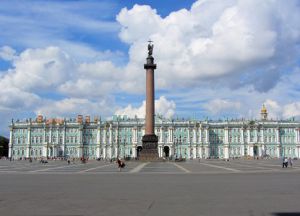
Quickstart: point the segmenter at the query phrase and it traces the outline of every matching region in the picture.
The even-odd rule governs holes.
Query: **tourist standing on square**
[[[289,165],[292,169],[293,162],[291,157],[289,157],[288,162]]]

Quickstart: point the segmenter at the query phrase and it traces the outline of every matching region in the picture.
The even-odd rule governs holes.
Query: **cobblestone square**
[[[77,163],[68,165],[65,161],[51,161],[47,164],[41,164],[34,160],[31,164],[27,161],[1,161],[0,163],[0,176],[1,180],[0,193],[0,209],[1,215],[71,216],[77,215],[201,215],[280,215],[279,213],[300,213],[299,201],[300,197],[300,167],[298,161],[295,161],[293,168],[282,168],[280,160],[235,160],[229,161],[209,160],[178,162],[143,162],[129,161],[120,173],[115,163],[100,161],[90,161],[85,164]]]

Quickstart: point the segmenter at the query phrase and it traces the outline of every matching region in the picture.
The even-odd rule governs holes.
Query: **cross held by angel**
[[[149,42],[148,47],[148,56],[152,56],[153,52],[153,49],[154,45],[150,43],[153,41],[147,41]]]

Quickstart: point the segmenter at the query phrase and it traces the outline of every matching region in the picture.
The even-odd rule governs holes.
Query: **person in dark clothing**
[[[118,158],[117,161],[118,166],[119,170],[120,171],[122,170],[120,169],[125,167],[125,163]]]

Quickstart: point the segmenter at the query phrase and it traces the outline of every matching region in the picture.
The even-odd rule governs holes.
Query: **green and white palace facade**
[[[260,120],[236,120],[214,121],[185,120],[157,118],[155,120],[155,132],[158,137],[158,151],[160,157],[184,158],[188,159],[207,158],[218,158],[222,159],[248,157],[267,157],[276,158],[285,157],[300,158],[300,122],[289,120],[267,120],[267,110],[263,107]],[[142,137],[144,134],[144,119],[115,116],[110,120],[103,121],[99,118],[94,118],[92,121],[89,116],[84,118],[80,115],[74,119],[45,119],[40,115],[34,120],[30,119],[22,121],[11,121],[10,130],[9,157],[17,159],[21,158],[66,157],[70,158],[111,159],[118,157],[125,158],[137,158],[142,148]]]

